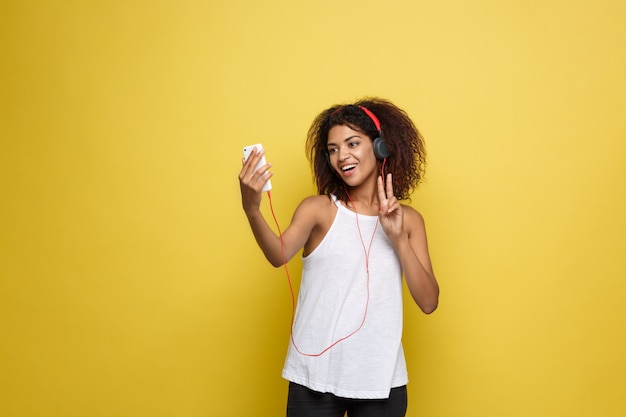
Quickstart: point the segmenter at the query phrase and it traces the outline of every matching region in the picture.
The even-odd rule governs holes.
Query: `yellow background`
[[[237,178],[243,146],[262,141],[274,166],[273,199],[280,225],[285,228],[298,201],[315,191],[303,148],[306,131],[316,113],[329,106],[372,95],[388,98],[409,112],[426,138],[429,161],[426,181],[410,202],[426,217],[433,263],[442,289],[439,311],[426,317],[407,298],[405,340],[410,375],[408,416],[479,417],[626,416],[626,219],[626,7],[622,0],[461,1],[208,1],[8,1],[0,6],[1,66],[0,97],[0,414],[4,416],[284,416],[287,383],[279,377],[288,341],[291,302],[284,271],[266,263],[254,242],[241,209]],[[291,277],[298,281],[299,259],[290,262]]]

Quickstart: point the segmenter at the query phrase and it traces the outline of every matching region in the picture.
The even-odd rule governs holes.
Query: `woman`
[[[344,416],[345,412],[350,417],[383,416],[400,417],[405,415],[407,406],[406,387],[408,380],[402,344],[402,275],[414,300],[424,313],[429,314],[437,308],[439,291],[430,260],[423,217],[414,209],[399,202],[408,198],[423,177],[425,161],[424,141],[407,114],[389,101],[372,97],[349,105],[334,106],[320,113],[310,127],[306,144],[319,194],[305,198],[296,209],[290,225],[280,237],[274,233],[260,212],[261,189],[272,175],[269,163],[255,171],[255,167],[263,155],[263,151],[255,152],[244,162],[239,176],[243,207],[258,245],[272,266],[281,266],[302,249],[302,280],[283,377],[290,381],[287,408],[287,417],[307,417]]]

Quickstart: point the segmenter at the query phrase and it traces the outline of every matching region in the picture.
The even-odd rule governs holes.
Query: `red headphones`
[[[383,160],[390,157],[391,153],[385,142],[383,138],[382,130],[380,122],[378,119],[370,110],[363,106],[357,106],[374,122],[375,126],[378,131],[378,137],[373,140],[373,145],[374,153],[377,159]]]

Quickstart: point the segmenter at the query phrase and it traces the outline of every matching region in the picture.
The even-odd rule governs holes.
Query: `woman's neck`
[[[364,184],[357,187],[353,187],[351,188],[346,186],[346,191],[348,195],[348,200],[344,203],[348,208],[361,214],[374,215],[378,213],[379,203],[376,184],[373,186]]]

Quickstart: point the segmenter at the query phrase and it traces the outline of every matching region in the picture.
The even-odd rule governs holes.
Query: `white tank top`
[[[388,398],[391,388],[406,385],[408,380],[402,344],[402,279],[400,262],[390,242],[378,221],[378,216],[359,215],[357,228],[356,214],[342,205],[332,196],[338,208],[336,216],[326,235],[314,251],[302,259],[303,265],[302,278],[292,335],[282,375],[286,379],[319,392],[329,392],[341,397],[360,399],[373,399]],[[364,246],[368,248],[374,235],[369,256],[369,284]],[[355,334],[338,343],[321,355],[316,356],[335,342],[358,330]]]

